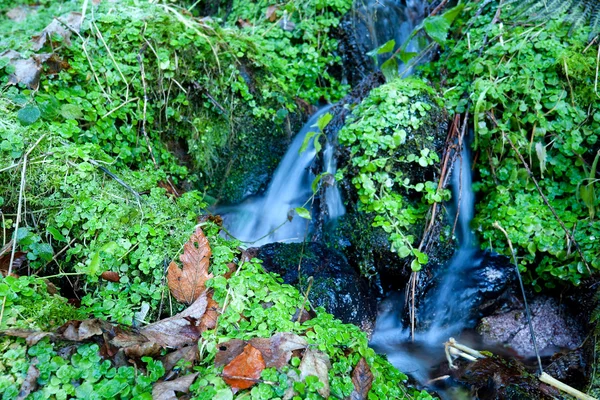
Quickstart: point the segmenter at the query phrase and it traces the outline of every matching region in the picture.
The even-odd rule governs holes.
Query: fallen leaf
[[[82,14],[78,12],[72,12],[67,15],[58,19],[60,20],[55,19],[42,31],[40,35],[32,37],[33,45],[32,47],[34,51],[38,51],[45,45],[48,40],[51,40],[52,35],[58,35],[62,37],[64,42],[67,46],[71,45],[70,39],[73,31],[78,32],[80,31],[82,19]],[[72,29],[65,28],[65,24],[69,26]]]
[[[322,388],[318,389],[318,393],[325,398],[329,398],[330,392],[329,379],[328,374],[331,364],[328,356],[320,351],[309,349],[305,351],[305,353],[299,367],[301,380],[305,380],[309,376],[316,376],[324,385]]]
[[[31,7],[22,6],[18,6],[9,10],[6,14],[6,17],[14,21],[15,22],[21,22],[25,20],[29,14],[35,15],[38,11]]]
[[[241,18],[239,18],[236,24],[241,28],[252,27],[253,25],[249,20],[245,20]]]
[[[270,338],[253,338],[249,343],[260,351],[264,359],[267,368],[273,367],[278,369],[288,364],[294,350],[299,350],[307,347],[308,343],[304,338],[292,333],[282,332],[284,333],[277,333]]]
[[[220,309],[219,305],[213,298],[211,292],[207,297],[207,307],[205,313],[200,322],[200,328],[201,332],[212,329],[216,327],[217,320],[220,313]]]
[[[185,245],[183,253],[180,257],[180,260],[183,264],[183,269],[180,269],[175,262],[171,262],[167,272],[168,286],[173,296],[179,301],[187,304],[191,304],[206,290],[205,283],[208,279],[212,278],[212,274],[208,274],[209,261],[212,253],[207,239],[200,226]]]
[[[234,392],[252,387],[258,380],[262,372],[265,368],[265,363],[260,351],[249,344],[244,347],[243,352],[232,360],[223,370],[222,377],[225,382],[231,387]]]
[[[295,30],[296,26],[295,23],[289,20],[284,17],[285,18],[282,18],[280,22],[280,26],[283,30],[292,32],[291,31]]]
[[[94,318],[81,321],[69,321],[59,328],[57,332],[64,340],[75,341],[77,342],[85,340],[98,335],[102,335],[103,331],[103,326],[110,330],[113,328],[111,324],[102,320]]]
[[[206,291],[205,291],[195,302],[182,312],[173,316],[148,325],[139,332],[152,341],[164,347],[177,348],[197,342],[201,334],[199,323],[205,312],[207,305]]]
[[[189,388],[197,377],[198,373],[193,373],[171,381],[163,382],[159,382],[154,385],[152,391],[152,400],[177,400],[176,392],[188,393]]]
[[[179,349],[164,356],[161,360],[165,370],[166,374],[170,372],[176,365],[178,363],[183,360],[187,363],[193,364],[198,358],[198,347],[195,343],[194,345],[185,346]]]
[[[25,378],[22,384],[18,396],[15,398],[18,400],[23,400],[29,396],[33,392],[37,389],[37,380],[40,376],[40,372],[36,366],[38,363],[38,359],[34,358],[31,363],[29,367]]]
[[[272,22],[276,21],[277,17],[276,12],[278,9],[279,8],[278,5],[272,5],[268,7],[266,11],[266,17],[268,21]]]
[[[14,85],[19,84],[23,84],[32,89],[37,89],[38,86],[42,68],[40,58],[35,56],[25,59],[23,59],[21,54],[13,50],[8,50],[0,53],[0,58],[5,58],[9,60],[9,65],[12,65],[14,71],[9,75],[8,83]]]
[[[54,336],[54,334],[50,332],[35,331],[31,330],[19,329],[8,329],[0,331],[0,336],[8,336],[24,338],[26,339],[26,343],[28,346],[32,346],[38,343],[42,338],[50,336]]]
[[[8,272],[9,268],[12,250],[12,240],[4,246],[0,251],[0,273],[2,276],[6,276]],[[15,275],[14,272],[19,270],[27,260],[27,256],[25,252],[16,251],[14,255],[12,266],[12,270],[11,274]]]
[[[104,271],[99,277],[103,279],[112,282],[118,282],[120,281],[120,277],[118,273],[113,271]]]
[[[146,356],[154,356],[160,354],[162,346],[150,340],[145,336],[140,333],[123,331],[124,330],[119,329],[115,337],[110,340],[110,344],[123,350],[124,354],[131,358],[140,358]]]
[[[248,343],[244,341],[239,339],[233,339],[226,342],[219,344],[217,348],[218,351],[215,357],[215,366],[219,367],[224,366],[228,364],[235,358],[242,353],[244,348]]]
[[[359,360],[359,361],[353,371],[352,376],[352,381],[354,385],[355,389],[351,394],[351,400],[364,400],[368,399],[368,394],[372,386],[374,376],[370,369],[370,368],[364,357]]]

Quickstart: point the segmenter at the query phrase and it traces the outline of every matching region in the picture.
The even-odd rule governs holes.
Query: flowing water
[[[474,236],[469,226],[474,214],[474,201],[468,148],[465,144],[452,174],[454,206],[450,208],[454,211],[457,235],[460,246],[433,290],[426,294],[418,319],[425,322],[425,327],[417,330],[414,340],[410,337],[410,329],[401,321],[405,312],[403,295],[395,295],[383,301],[371,343],[378,352],[385,353],[392,364],[424,385],[430,377],[431,369],[444,359],[443,342],[470,327],[474,321],[472,310],[478,299],[474,274],[481,266],[481,254],[476,250]],[[299,152],[307,134],[316,130],[316,121],[331,107],[325,107],[312,116],[293,141],[277,169],[269,186],[264,195],[250,197],[239,205],[220,208],[217,212],[223,216],[225,226],[231,235],[254,246],[275,242],[299,242],[306,239],[312,227],[310,221],[301,218],[292,211],[297,207],[311,208],[310,200],[313,195],[311,185],[315,177],[311,170],[317,154],[312,141],[304,152]],[[391,39],[395,39],[397,48],[422,19],[425,8],[425,1],[367,0],[357,10],[355,35],[361,38],[364,46],[375,48]],[[334,179],[330,176],[324,180],[327,218],[333,219],[343,215],[345,211],[340,194]],[[328,142],[319,156],[324,171],[334,175],[336,170],[335,147]]]
[[[482,261],[481,253],[476,249],[474,236],[469,226],[474,214],[474,200],[468,147],[463,145],[461,155],[457,160],[452,172],[452,179],[456,232],[460,246],[443,273],[434,289],[425,295],[422,301],[424,305],[416,320],[426,322],[427,327],[423,329],[417,324],[414,341],[411,337],[410,328],[404,324],[402,316],[406,314],[405,302],[401,294],[394,295],[384,301],[381,307],[371,344],[377,351],[385,354],[393,365],[422,384],[427,382],[433,369],[443,361],[445,357],[443,343],[453,336],[458,336],[467,328],[472,328],[475,321],[473,310],[479,298],[477,285],[474,271],[480,268]]]
[[[309,220],[301,218],[295,213],[294,208],[300,207],[311,208],[312,184],[315,177],[310,168],[315,161],[317,153],[312,139],[304,151],[300,151],[307,134],[318,130],[316,124],[319,118],[329,110],[332,106],[325,106],[313,115],[294,139],[279,165],[274,173],[272,180],[264,194],[250,197],[240,204],[234,206],[222,207],[216,211],[223,216],[224,225],[232,236],[253,246],[258,246],[274,242],[301,242],[306,238],[312,227]],[[333,180],[327,179],[328,185],[326,189],[327,205],[330,219],[342,215],[345,211],[338,188]],[[335,174],[336,162],[333,156],[334,146],[328,143],[323,150],[326,172]]]

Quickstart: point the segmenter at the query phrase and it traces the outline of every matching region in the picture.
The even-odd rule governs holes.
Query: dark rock
[[[296,286],[302,292],[306,292],[309,284],[309,278],[313,277],[313,281],[308,298],[313,307],[323,307],[337,318],[346,323],[355,324],[368,333],[372,331],[375,323],[376,313],[376,300],[366,280],[350,266],[342,254],[317,243],[312,242],[303,244],[299,243],[286,244],[282,243],[273,243],[260,247],[257,251],[256,256],[261,259],[266,270],[279,274],[283,279],[285,283]]]
[[[484,400],[504,399],[509,400],[536,399],[554,399],[560,396],[560,392],[556,389],[543,383],[533,374],[526,369],[523,364],[515,360],[509,360],[496,356],[477,360],[476,362],[468,364],[461,375],[458,379],[459,383],[464,383],[471,386],[473,398]]]
[[[573,318],[570,310],[563,304],[559,303],[556,299],[544,296],[540,296],[531,301],[530,306],[532,317],[532,322],[538,348],[541,354],[552,354],[558,349],[574,349],[582,345],[584,334],[579,323]],[[478,328],[486,343],[493,344],[498,343],[511,348],[523,356],[534,356],[534,351],[523,306],[483,318]]]
[[[509,290],[514,279],[513,266],[506,257],[495,254],[474,249],[459,249],[454,256],[449,264],[437,270],[424,290],[423,303],[419,307],[417,314],[420,318],[419,324],[423,327],[428,327],[432,325],[443,327],[461,322],[462,327],[473,328],[479,319],[492,313],[499,309],[509,301]]]

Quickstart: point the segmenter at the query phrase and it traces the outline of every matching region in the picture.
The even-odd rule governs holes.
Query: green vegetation
[[[595,191],[600,125],[600,99],[596,89],[597,47],[587,47],[588,28],[582,28],[569,37],[569,27],[562,23],[561,17],[536,26],[525,25],[509,20],[492,23],[497,5],[494,1],[484,13],[476,15],[479,4],[468,3],[462,24],[471,26],[468,30],[456,32],[438,62],[425,68],[426,75],[432,79],[444,78],[444,91],[448,109],[456,113],[470,112],[474,120],[475,134],[473,146],[477,160],[476,167],[480,175],[476,188],[479,193],[477,213],[473,226],[480,236],[482,246],[508,255],[508,245],[503,234],[491,226],[496,220],[506,229],[516,248],[521,270],[537,290],[564,280],[576,284],[589,273],[572,238],[576,241],[591,270],[600,269],[597,239],[600,235],[600,225],[595,215],[598,202]],[[537,190],[534,179],[557,214],[556,218]],[[561,226],[560,219],[568,233]]]
[[[369,399],[408,398],[431,399],[426,393],[404,388],[401,383],[406,381],[406,377],[368,347],[366,335],[353,325],[344,325],[322,310],[317,309],[317,317],[300,324],[293,316],[304,303],[304,297],[295,288],[281,283],[281,279],[263,270],[258,259],[240,263],[237,243],[218,237],[219,227],[208,222],[204,227],[213,250],[211,270],[215,277],[207,283],[214,291],[213,297],[224,309],[216,329],[205,332],[199,344],[201,357],[199,364],[193,369],[201,374],[191,388],[194,399],[233,398],[231,390],[221,377],[221,369],[214,366],[214,358],[219,344],[231,339],[250,339],[256,337],[268,337],[277,332],[292,332],[305,336],[311,346],[328,355],[332,365],[329,374],[331,398],[347,398],[354,389],[350,373],[363,356],[375,377]],[[150,398],[152,386],[165,372],[162,362],[144,357],[145,371],[126,366],[116,368],[107,360],[102,361],[97,344],[82,344],[74,354],[66,357],[59,354],[60,345],[43,340],[27,350],[22,340],[12,341],[4,339],[1,343],[0,367],[2,371],[0,386],[4,398],[12,398],[22,383],[31,362],[35,362],[40,372],[40,389],[32,394],[32,398],[64,398],[68,395],[79,397],[102,398],[118,396],[122,398]],[[235,398],[267,399],[281,397],[292,383],[289,376],[299,365],[292,359],[291,364],[280,370],[266,369],[261,373],[264,381],[248,391],[239,392]],[[307,379],[305,384],[297,383],[293,386],[300,394],[298,399],[321,399],[317,392],[322,383]],[[229,278],[224,277],[231,262],[237,262],[237,271]]]
[[[339,134],[339,140],[342,145],[350,146],[350,164],[341,168],[336,179],[341,180],[344,175],[348,175],[357,190],[360,211],[374,214],[373,226],[381,228],[390,235],[391,247],[402,258],[413,256],[412,269],[418,272],[427,261],[427,256],[414,246],[416,238],[421,236],[422,223],[430,205],[449,199],[449,191],[438,189],[432,166],[440,161],[439,157],[445,137],[445,115],[442,108],[442,103],[431,88],[421,81],[414,79],[397,79],[372,90],[366,99],[356,107]]]
[[[174,4],[132,1],[88,3],[81,30],[65,24],[77,24],[77,14],[64,14],[82,11],[80,1],[60,2],[42,1],[34,14],[27,2],[15,1],[2,5],[0,46],[19,52],[0,58],[0,174],[3,245],[13,238],[28,267],[0,280],[0,296],[4,300],[0,329],[15,328],[51,331],[68,321],[93,316],[124,326],[141,326],[177,312],[182,306],[173,302],[165,283],[165,266],[178,255],[206,206],[207,194],[223,190],[222,172],[230,169],[231,184],[243,187],[244,179],[235,175],[233,168],[247,168],[271,150],[270,146],[290,133],[290,125],[302,118],[298,104],[339,99],[347,89],[332,76],[339,59],[334,52],[336,44],[329,34],[350,6],[350,1],[299,0],[276,4],[233,2],[229,13],[199,20]],[[265,369],[262,383],[234,395],[221,376],[222,368],[213,365],[219,344],[233,338],[269,337],[276,332],[294,332],[306,337],[311,347],[327,354],[332,364],[328,377],[333,398],[347,398],[354,389],[352,371],[364,356],[375,378],[369,399],[406,398],[430,399],[428,394],[404,387],[406,377],[368,347],[366,335],[354,326],[345,325],[319,309],[316,317],[300,324],[293,316],[305,302],[304,295],[263,270],[259,260],[241,262],[237,243],[220,238],[216,224],[203,223],[213,249],[211,286],[214,300],[224,309],[216,329],[206,331],[199,345],[201,358],[193,369],[200,374],[191,389],[193,398],[279,398],[291,384],[300,398],[317,399],[323,383],[311,377],[295,383],[288,377],[298,372],[298,357],[281,370]],[[27,377],[31,364],[39,370],[38,387],[28,398],[151,398],[152,387],[166,372],[161,361],[145,357],[135,366],[114,364],[97,343],[71,344],[44,339],[29,348],[22,339],[0,339],[0,390],[3,398],[15,398]],[[41,76],[14,84],[23,71],[17,60],[31,60],[41,56]],[[25,19],[15,22],[4,14],[12,6],[25,4]],[[29,41],[51,23],[58,27],[36,42]],[[224,276],[230,263],[237,263],[237,272],[227,280]],[[100,277],[105,271],[118,274],[117,283]],[[72,300],[81,300],[78,308],[56,293],[56,289]],[[244,149],[243,155],[231,155],[231,149]],[[196,190],[174,193],[180,186]]]

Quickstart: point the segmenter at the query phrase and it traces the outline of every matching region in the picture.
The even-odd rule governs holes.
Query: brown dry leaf
[[[176,392],[188,393],[189,388],[197,377],[198,373],[193,373],[171,381],[163,382],[159,382],[154,385],[152,391],[152,400],[177,400]]]
[[[64,43],[68,46],[72,45],[70,39],[73,31],[78,32],[80,31],[82,19],[82,14],[78,12],[72,12],[67,15],[60,18],[60,23],[59,20],[55,19],[45,28],[39,36],[34,36],[32,40],[33,44],[32,48],[35,51],[39,51],[54,34],[62,36]],[[68,25],[71,29],[64,26],[64,24]]]
[[[231,387],[234,392],[252,387],[257,382],[260,377],[261,373],[265,368],[265,363],[260,351],[249,344],[244,347],[243,352],[232,360],[223,370],[222,377],[225,382]]]
[[[2,276],[6,276],[8,272],[11,258],[13,241],[11,239],[5,246],[0,249],[0,273]],[[25,252],[16,251],[14,255],[12,266],[12,270],[11,274],[17,276],[14,272],[20,269],[27,259]]]
[[[294,350],[299,350],[307,347],[308,343],[304,338],[292,333],[277,333],[270,338],[257,338],[250,340],[250,344],[262,353],[267,368],[274,367],[278,369],[288,364]]]
[[[219,344],[217,349],[218,351],[215,357],[215,366],[219,367],[224,366],[228,364],[235,358],[242,353],[244,348],[247,344],[247,342],[239,339],[233,339],[226,342]]]
[[[124,354],[131,358],[140,358],[144,356],[155,356],[160,354],[162,347],[158,344],[151,341],[143,335],[138,333],[130,332],[119,330],[113,339],[110,340],[110,344],[118,348],[123,349]]]
[[[207,239],[200,226],[185,245],[183,253],[180,257],[180,260],[183,264],[183,269],[180,269],[175,262],[171,262],[167,272],[168,286],[173,296],[179,301],[187,304],[191,304],[206,290],[205,283],[208,279],[212,278],[212,274],[208,274],[209,261],[212,253]]]
[[[54,336],[54,334],[50,332],[35,331],[31,330],[19,329],[8,329],[0,331],[0,336],[8,336],[24,338],[26,339],[26,343],[28,346],[32,346],[36,344],[45,337],[50,336]]]
[[[23,400],[27,398],[31,393],[37,389],[37,380],[40,376],[40,372],[36,366],[39,362],[37,358],[34,358],[31,363],[29,367],[25,378],[22,384],[18,396],[15,398],[18,400]]]
[[[16,22],[21,22],[25,20],[29,15],[34,15],[38,13],[35,7],[19,6],[14,8],[5,13],[6,17]]]
[[[161,359],[163,365],[165,370],[165,373],[169,373],[175,366],[179,361],[183,360],[192,364],[198,359],[198,346],[195,344],[183,347],[182,348],[168,354]]]
[[[120,277],[118,273],[113,271],[104,271],[99,277],[103,279],[112,282],[118,282],[120,281]]]
[[[245,20],[241,18],[239,18],[236,24],[241,28],[252,27],[253,25],[249,20]]]
[[[217,320],[221,310],[218,303],[214,300],[210,292],[207,297],[207,307],[205,313],[200,322],[200,326],[201,332],[212,329],[216,327]]]
[[[102,335],[104,329],[111,330],[113,327],[109,322],[94,318],[81,321],[69,321],[59,328],[57,332],[64,340],[75,341],[77,342],[85,340],[98,335]]]
[[[172,317],[161,320],[145,327],[139,332],[152,342],[156,343],[163,347],[176,348],[197,342],[201,334],[200,321],[204,314],[207,306],[206,292],[204,292],[195,302],[182,312]]]
[[[368,399],[368,394],[373,384],[374,376],[370,369],[370,367],[366,361],[364,357],[360,359],[360,360],[353,371],[352,376],[352,381],[356,389],[351,393],[351,400],[364,400]]]
[[[324,385],[322,388],[318,389],[318,393],[325,398],[329,398],[330,392],[329,379],[328,374],[331,364],[328,356],[320,351],[309,349],[305,351],[305,353],[299,367],[301,380],[305,380],[306,377],[311,376],[316,376]]]
[[[37,89],[38,86],[42,68],[41,63],[42,62],[39,57],[33,56],[31,58],[23,59],[20,53],[13,50],[8,50],[0,53],[0,58],[7,58],[14,71],[9,77],[8,83],[14,85],[21,83],[32,89]]]
[[[277,17],[276,13],[279,7],[277,6],[279,5],[272,5],[268,7],[266,11],[266,17],[268,21],[272,22],[276,21]]]

